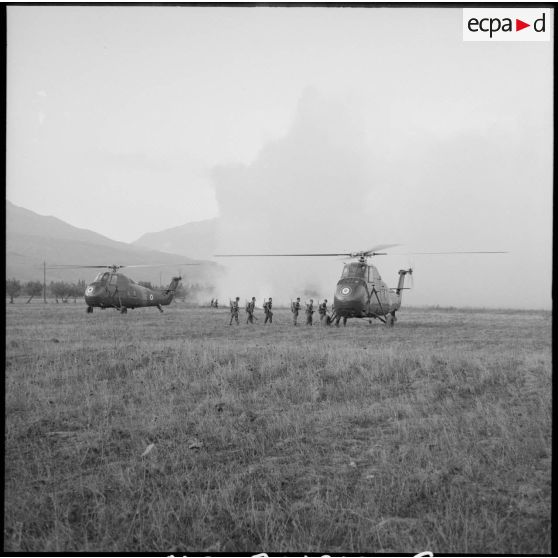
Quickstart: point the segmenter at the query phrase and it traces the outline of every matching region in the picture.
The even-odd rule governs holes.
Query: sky
[[[534,308],[551,308],[552,216],[553,65],[552,42],[463,42],[461,8],[336,8],[101,6],[8,6],[7,67],[7,199],[20,206],[129,243],[143,234],[219,216],[220,252],[282,251],[291,252],[339,252],[364,250],[377,244],[401,244],[392,252],[430,251],[505,250],[509,254],[476,256],[390,256],[374,262],[390,285],[396,284],[398,268],[414,266],[415,287],[405,295],[414,304]],[[230,271],[223,289],[251,290],[261,297],[280,288],[287,299],[302,288],[331,291],[343,262],[316,259],[227,261]]]

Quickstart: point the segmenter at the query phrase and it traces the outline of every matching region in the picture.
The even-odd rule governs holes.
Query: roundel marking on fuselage
[[[348,295],[351,291],[352,290],[348,287],[345,287],[341,289],[341,294],[346,295]]]
[[[150,294],[149,296],[150,300],[153,300],[153,294]]]
[[[86,291],[86,294],[91,294],[93,292],[94,288],[91,286],[89,286]]]

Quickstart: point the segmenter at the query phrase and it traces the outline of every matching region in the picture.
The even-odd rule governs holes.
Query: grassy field
[[[292,326],[288,310],[276,310],[273,325],[264,327],[261,309],[255,325],[230,326],[227,310],[189,309],[177,302],[160,314],[156,309],[137,309],[122,315],[111,309],[86,315],[84,304],[6,304],[5,547],[6,552],[233,552],[361,553],[402,552],[531,554],[550,553],[551,443],[551,312],[402,309],[395,329],[352,319],[345,328]]]

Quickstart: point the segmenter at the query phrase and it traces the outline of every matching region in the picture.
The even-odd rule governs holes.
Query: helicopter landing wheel
[[[385,322],[387,327],[392,328],[394,325],[395,320],[393,315],[390,314],[386,316],[386,320]]]
[[[347,317],[343,317],[343,326],[345,327],[347,323]]]
[[[91,306],[87,306],[86,313],[93,313],[93,307]]]
[[[339,327],[339,323],[341,319],[342,318],[338,316],[338,317],[335,318],[335,326],[338,327]]]
[[[127,314],[127,309],[126,307],[122,307],[120,311],[121,311],[122,314]]]

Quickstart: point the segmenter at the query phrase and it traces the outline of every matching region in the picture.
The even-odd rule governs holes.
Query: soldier
[[[254,323],[254,317],[255,301],[255,297],[252,297],[252,300],[246,304],[246,311],[248,315],[246,323]]]
[[[297,321],[298,315],[300,308],[300,299],[301,298],[297,297],[296,301],[291,303],[291,310],[293,314],[293,323],[296,327]]]
[[[327,312],[327,299],[325,299],[323,303],[319,304],[319,311],[320,321],[323,326],[324,320],[325,316],[326,318]]]
[[[210,303],[210,307],[213,308],[214,306],[214,299],[212,298]]]
[[[313,305],[313,299],[310,299],[310,302],[306,304],[306,312],[305,310],[306,316],[306,325],[310,325],[310,327],[313,323],[313,312],[314,314]]]
[[[228,325],[232,325],[233,319],[235,319],[237,325],[239,325],[238,313],[239,311],[239,296],[238,298],[237,296],[235,301],[230,303],[230,309],[231,315],[230,324]]]
[[[272,298],[270,297],[266,303],[265,301],[263,307],[265,314],[266,318],[265,316],[264,326],[268,321],[269,319],[270,325],[272,322],[272,318],[273,314],[272,309]]]
[[[214,307],[217,308],[218,308],[218,300],[219,299],[215,298],[214,303]]]

